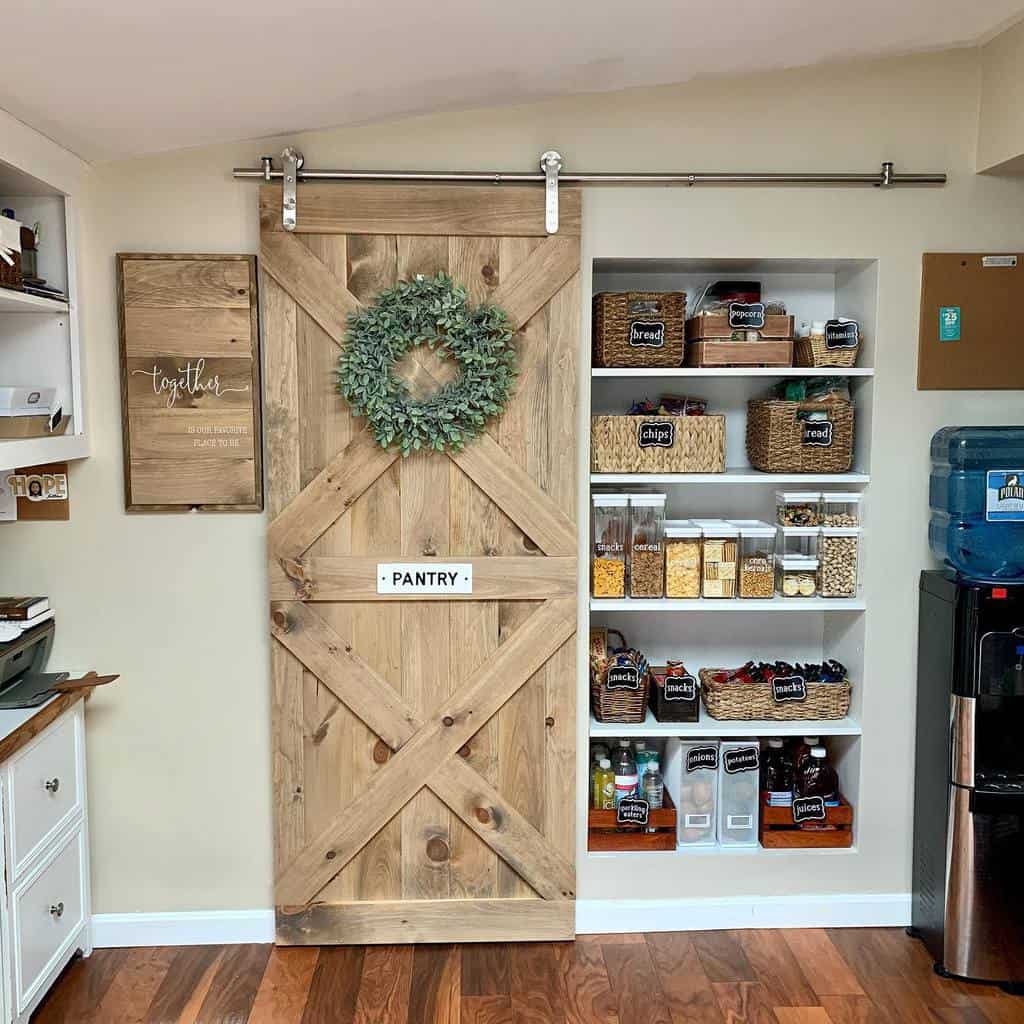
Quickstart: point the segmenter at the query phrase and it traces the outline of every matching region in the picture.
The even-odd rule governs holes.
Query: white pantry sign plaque
[[[401,595],[432,595],[473,594],[473,568],[471,563],[449,563],[427,562],[423,563],[377,563],[377,593]]]

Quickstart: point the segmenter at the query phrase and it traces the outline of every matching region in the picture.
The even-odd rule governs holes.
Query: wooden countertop
[[[0,762],[9,758],[28,743],[66,710],[85,697],[89,690],[77,690],[70,693],[57,695],[38,707],[22,709],[0,710]]]

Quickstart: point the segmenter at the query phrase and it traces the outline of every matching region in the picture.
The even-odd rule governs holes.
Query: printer
[[[51,619],[26,631],[17,639],[0,645],[0,710],[37,707],[53,696],[55,685],[68,679],[69,672],[48,673],[44,671],[52,648],[55,632],[55,621]]]

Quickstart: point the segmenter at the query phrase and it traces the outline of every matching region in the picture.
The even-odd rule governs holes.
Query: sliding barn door
[[[576,579],[575,493],[577,360],[579,349],[579,194],[562,190],[559,234],[545,235],[542,189],[338,184],[300,188],[296,233],[281,230],[281,188],[264,185],[261,195],[260,291],[263,307],[270,612],[272,643],[277,935],[281,944],[565,939],[574,935],[574,787]],[[467,288],[470,300],[503,306],[515,326],[520,369],[515,396],[487,433],[460,453],[400,455],[379,448],[333,387],[348,315],[401,279],[444,270]],[[472,563],[473,594],[429,599],[377,595],[377,564],[426,561]],[[421,348],[402,368],[415,391],[435,387],[442,368]]]

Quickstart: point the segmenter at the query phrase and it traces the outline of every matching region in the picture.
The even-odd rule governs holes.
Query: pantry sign
[[[469,595],[473,593],[473,567],[471,563],[447,563],[430,562],[426,563],[379,563],[377,571],[377,593],[383,595],[423,596],[428,595]]]

